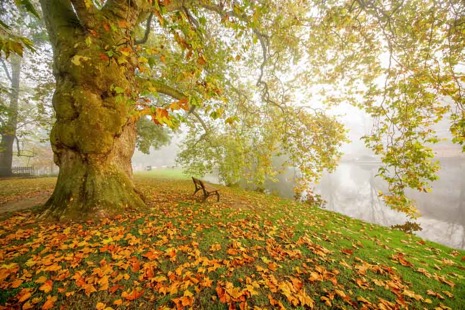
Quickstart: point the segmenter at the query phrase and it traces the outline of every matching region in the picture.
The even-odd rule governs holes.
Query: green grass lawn
[[[462,309],[465,304],[465,252],[423,240],[416,237],[300,203],[257,193],[217,186],[221,192],[221,202],[208,201],[202,204],[200,195],[192,197],[194,187],[191,180],[176,174],[173,179],[154,171],[136,176],[137,187],[147,195],[150,209],[145,212],[124,214],[117,218],[65,225],[36,222],[31,211],[3,215],[0,222],[0,308],[46,309],[63,307],[67,309],[259,309]],[[0,180],[0,188],[5,186],[14,181]]]
[[[135,173],[135,176],[145,177],[149,177],[163,179],[183,180],[190,179],[190,176],[183,173],[182,169],[178,168],[155,168],[150,171],[139,171]]]

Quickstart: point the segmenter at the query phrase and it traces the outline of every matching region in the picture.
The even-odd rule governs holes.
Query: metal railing
[[[34,175],[35,173],[34,167],[12,167],[12,173],[15,175]]]

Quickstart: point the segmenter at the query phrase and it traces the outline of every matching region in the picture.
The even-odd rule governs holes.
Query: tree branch
[[[269,89],[267,83],[263,81],[264,71],[269,58],[269,37],[254,27],[250,27],[250,28],[260,43],[261,48],[262,52],[262,61],[259,68],[260,72],[256,85],[258,87],[262,87],[262,96],[264,101],[271,103],[278,106],[282,109],[282,107],[277,103],[270,99]],[[246,15],[239,15],[233,11],[225,11],[222,6],[217,5],[205,4],[203,3],[199,5],[205,9],[214,12],[218,14],[222,17],[234,17],[246,24],[250,22]]]
[[[186,99],[189,97],[187,96],[181,92],[169,86],[158,81],[154,82],[154,84],[156,88],[158,93],[164,94],[178,100]],[[188,115],[192,114],[199,122],[202,126],[206,133],[209,132],[208,126],[206,124],[200,116],[199,114],[194,111],[196,106],[192,106],[194,107],[191,107],[187,115]]]
[[[68,41],[74,39],[76,36],[76,29],[82,29],[84,28],[73,7],[70,0],[40,0],[42,10],[43,18],[47,27],[50,41],[54,49],[58,48],[63,45],[63,41]]]
[[[146,27],[145,31],[144,36],[143,38],[139,40],[135,40],[134,44],[138,45],[146,43],[149,37],[149,36],[151,29],[151,24],[153,16],[153,12],[151,12],[148,18],[146,23]]]
[[[257,82],[257,86],[262,85],[262,80],[264,73],[264,68],[268,59],[269,49],[269,40],[268,36],[259,31],[257,28],[251,27],[251,29],[259,41],[262,49],[262,56],[263,58],[262,63],[260,66],[260,74],[259,78]],[[202,3],[201,5],[204,9],[215,12],[222,17],[234,17],[248,25],[249,21],[246,16],[242,15],[242,16],[233,11],[225,11],[222,6],[206,4]]]
[[[171,12],[182,9],[186,14],[190,21],[192,18],[192,22],[197,22],[189,13],[185,7],[182,5],[184,5],[184,1],[170,1],[168,5],[164,5],[163,8],[165,12]],[[138,45],[146,43],[149,37],[149,36],[151,29],[151,24],[153,17],[154,13],[152,11],[146,21],[146,27],[143,38],[139,40],[135,40],[135,44]],[[198,23],[196,23],[196,26],[198,26]]]
[[[128,23],[130,27],[134,27],[137,24],[143,21],[147,15],[151,10],[152,6],[151,1],[143,0],[107,0],[104,6],[101,10],[105,15],[111,15],[111,19],[115,18],[124,20]]]
[[[157,92],[164,94],[173,98],[176,99],[180,100],[188,98],[189,97],[176,89],[173,88],[159,81],[153,81],[152,83],[156,88]]]
[[[183,6],[182,9],[183,11],[186,15],[189,21],[194,27],[197,31],[200,29],[200,25],[198,21],[195,19],[187,8]]]

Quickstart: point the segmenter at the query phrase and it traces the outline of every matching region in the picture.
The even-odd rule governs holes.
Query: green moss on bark
[[[51,141],[56,163],[60,167],[60,171],[55,191],[43,209],[43,217],[59,219],[80,219],[96,216],[109,216],[125,210],[144,207],[144,203],[136,191],[132,182],[131,158],[134,151],[136,135],[135,128],[130,116],[135,107],[128,102],[134,102],[131,93],[137,93],[137,86],[135,82],[135,63],[117,61],[118,48],[123,44],[133,42],[127,35],[134,32],[129,29],[105,29],[107,15],[97,9],[87,21],[92,21],[92,30],[82,17],[77,18],[75,9],[69,1],[49,0],[41,0],[44,17],[54,51],[54,72],[57,82],[57,88],[52,101],[57,114],[57,121],[51,133]],[[130,6],[124,14],[126,22],[136,28],[138,14],[144,9],[148,10],[151,6],[143,0],[143,8]],[[114,91],[116,86],[127,91],[123,93]],[[119,11],[119,5],[114,2],[114,9]],[[110,16],[114,17],[114,12],[104,11]],[[112,57],[108,53],[111,49],[114,53]],[[111,10],[109,4],[105,10]]]
[[[90,165],[84,162],[80,162],[78,157],[71,156],[73,163],[67,161],[68,169],[61,169],[58,179],[56,187],[52,196],[45,205],[42,211],[42,218],[57,220],[67,219],[68,220],[85,220],[90,218],[103,217],[111,217],[126,211],[145,208],[145,203],[137,192],[131,179],[118,167],[114,165]]]

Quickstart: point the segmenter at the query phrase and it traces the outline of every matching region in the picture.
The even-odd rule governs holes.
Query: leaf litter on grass
[[[305,308],[313,309],[456,309],[465,302],[465,253],[421,240],[415,237],[295,202],[235,189],[221,188],[222,198],[220,202],[199,203],[199,197],[193,197],[191,182],[138,178],[138,187],[145,192],[152,210],[142,213],[129,213],[110,219],[65,224],[36,222],[30,211],[18,212],[3,220],[0,229],[0,308],[49,309],[62,307],[73,309],[115,309],[128,307],[142,309],[271,309]]]

